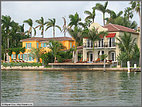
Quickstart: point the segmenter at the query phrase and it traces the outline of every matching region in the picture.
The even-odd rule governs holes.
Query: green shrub
[[[21,67],[30,66],[38,66],[38,67],[42,65],[41,63],[22,63],[12,62],[10,63],[3,63],[1,64],[5,67],[11,66],[9,67],[18,66],[23,66]]]

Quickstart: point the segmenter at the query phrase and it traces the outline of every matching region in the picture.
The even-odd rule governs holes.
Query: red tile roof
[[[62,41],[69,40],[69,41],[73,41],[74,40],[70,37],[56,37],[52,38],[47,38],[47,41],[50,40]]]
[[[52,38],[48,38],[34,37],[30,37],[32,38],[28,38],[26,39],[20,40],[21,42],[26,41],[47,41],[52,40],[63,41],[67,40],[72,41],[74,40],[70,37],[58,37]]]
[[[102,27],[107,28],[108,28],[108,31],[111,32],[119,32],[117,31],[121,32],[124,32],[137,33],[136,31],[130,28],[119,25],[113,24],[108,24]]]

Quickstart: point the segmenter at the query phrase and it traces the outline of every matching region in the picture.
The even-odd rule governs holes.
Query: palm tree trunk
[[[77,56],[77,42],[75,40],[75,46],[74,59],[74,63],[76,63],[77,59],[76,60]]]
[[[9,38],[7,38],[7,50],[9,47]]]
[[[53,37],[55,37],[55,27],[53,27]]]
[[[94,22],[94,17],[93,19],[93,24]]]
[[[43,26],[41,34],[42,36],[43,39],[44,37],[44,26]]]
[[[105,26],[105,13],[103,13],[103,23]]]
[[[56,61],[56,57],[55,55],[54,62],[55,64]]]
[[[66,37],[66,31],[64,29],[64,37]]]
[[[5,52],[4,54],[4,63],[5,61]]]

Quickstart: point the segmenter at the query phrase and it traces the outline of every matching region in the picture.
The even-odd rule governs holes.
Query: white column
[[[87,59],[87,53],[86,49],[83,49],[83,61],[86,61]]]

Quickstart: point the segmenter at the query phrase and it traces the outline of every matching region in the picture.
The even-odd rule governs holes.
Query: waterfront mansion
[[[89,60],[87,61],[92,62],[94,57],[96,61],[101,55],[106,54],[107,56],[106,60],[110,60],[115,63],[116,61],[117,63],[117,55],[118,57],[120,50],[119,52],[119,48],[118,45],[115,44],[119,42],[118,41],[116,38],[119,38],[120,35],[124,35],[124,32],[131,33],[132,37],[135,38],[136,38],[136,42],[139,48],[140,48],[140,34],[134,30],[123,26],[113,24],[109,24],[102,27],[102,26],[97,23],[93,23],[92,25],[91,23],[90,29],[92,29],[94,27],[98,29],[100,31],[108,31],[108,35],[104,37],[103,38],[102,36],[100,41],[96,41],[95,44],[95,57],[94,55],[93,57],[93,53],[93,45],[91,40],[87,40],[89,39],[86,37],[83,38],[83,48],[82,46],[83,54],[83,61]]]
[[[22,47],[25,47],[25,51],[24,53],[20,52],[18,55],[18,58],[16,58],[16,53],[14,52],[13,51],[11,57],[9,57],[9,61],[11,62],[13,60],[23,60],[25,62],[30,62],[28,63],[37,62],[37,59],[36,58],[32,58],[30,54],[30,50],[33,46],[33,48],[38,48],[42,47],[44,51],[49,52],[50,50],[48,47],[47,42],[48,44],[49,40],[54,40],[58,41],[63,44],[63,45],[65,48],[65,50],[72,48],[73,48],[73,47],[75,44],[74,40],[72,38],[68,37],[62,37],[46,38],[36,37],[33,37],[29,38],[21,40],[22,44]],[[42,62],[42,60],[40,57],[40,62]]]

